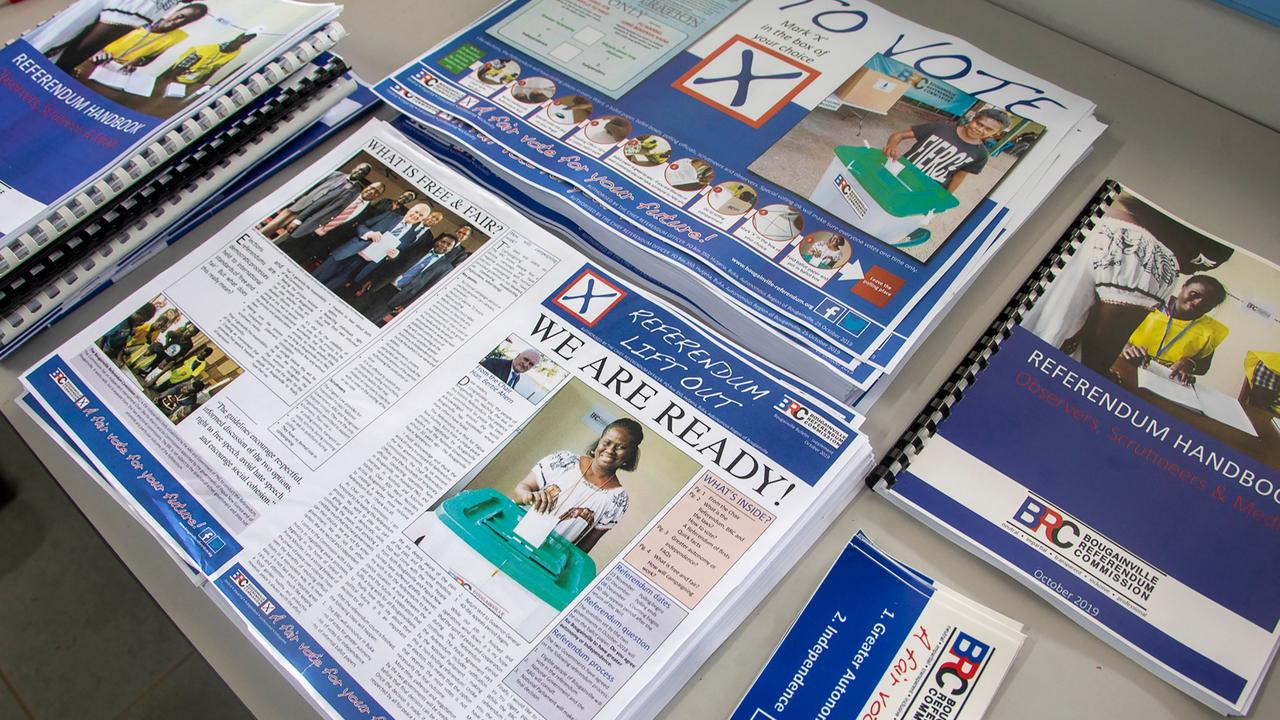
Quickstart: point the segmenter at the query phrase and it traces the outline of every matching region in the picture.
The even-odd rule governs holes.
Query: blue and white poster
[[[873,6],[821,10],[804,3],[665,3],[614,10],[579,0],[515,1],[504,5],[377,85],[380,95],[403,112],[467,143],[469,132],[440,118],[439,110],[459,119],[490,142],[470,146],[498,166],[514,166],[512,156],[581,191],[567,196],[585,214],[605,210],[638,230],[629,240],[679,266],[852,375],[861,361],[886,371],[898,364],[928,313],[911,313],[922,300],[931,303],[985,256],[982,249],[1021,187],[1047,163],[1067,131],[1093,110],[1088,102],[987,57],[955,39],[901,20]]]

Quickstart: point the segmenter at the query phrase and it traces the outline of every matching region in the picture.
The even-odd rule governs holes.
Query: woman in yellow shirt
[[[245,32],[223,43],[193,46],[160,77],[188,86],[205,83],[213,74],[239,56],[243,47],[257,36],[254,32]]]
[[[191,379],[200,377],[207,367],[208,359],[213,352],[213,348],[206,346],[169,372],[160,376],[152,387],[159,391],[167,390]]]
[[[167,15],[145,26],[134,29],[108,44],[77,67],[77,77],[87,77],[94,67],[113,61],[121,65],[123,71],[130,72],[152,61],[171,48],[187,39],[188,34],[180,28],[205,17],[209,9],[202,3],[190,3],[180,7]]]
[[[1169,368],[1171,378],[1186,385],[1194,382],[1194,375],[1202,375],[1208,370],[1214,352],[1228,335],[1230,328],[1206,314],[1226,300],[1227,293],[1223,285],[1215,278],[1205,275],[1195,275],[1184,281],[1178,292],[1161,307],[1153,308],[1130,336],[1121,354],[1122,358],[1143,366],[1153,361]]]
[[[136,326],[132,334],[126,343],[123,352],[127,354],[131,354],[141,347],[146,347],[156,340],[162,332],[166,330],[177,320],[178,314],[175,309],[171,308],[165,310],[153,320]]]

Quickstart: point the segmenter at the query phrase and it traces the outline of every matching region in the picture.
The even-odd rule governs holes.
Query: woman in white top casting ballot
[[[629,497],[617,475],[618,471],[629,472],[638,468],[639,446],[643,440],[643,430],[639,422],[624,417],[608,424],[599,438],[584,456],[568,450],[556,452],[540,460],[514,488],[513,497],[516,503],[527,506],[533,511],[556,514],[559,519],[554,531],[586,552],[590,551],[604,534],[618,524],[627,511]]]

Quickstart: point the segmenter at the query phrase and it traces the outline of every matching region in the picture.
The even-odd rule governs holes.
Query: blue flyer
[[[788,720],[792,718],[907,718],[911,720],[951,720],[982,717],[1024,641],[1020,625],[978,606],[886,556],[860,532],[847,545],[732,715],[731,720]]]
[[[834,365],[892,370],[958,281],[987,257],[984,249],[1019,202],[1019,193],[1050,165],[1073,129],[1093,112],[1091,103],[991,58],[956,39],[908,22],[866,3],[822,9],[811,3],[727,2],[598,3],[585,0],[512,0],[412,62],[376,86],[382,98],[413,118],[466,141],[468,133],[440,116],[457,118],[493,143],[472,147],[500,168],[527,163],[581,191],[570,199],[583,214],[601,209],[638,229],[626,239],[681,267],[752,315],[799,339]]]

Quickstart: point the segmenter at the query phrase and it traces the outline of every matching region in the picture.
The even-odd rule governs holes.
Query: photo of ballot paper
[[[714,172],[710,164],[703,160],[695,158],[682,158],[671,163],[665,168],[664,175],[666,182],[676,189],[687,192],[695,192],[703,189],[710,183],[714,176]]]
[[[132,94],[144,97],[150,97],[154,90],[155,78],[140,72],[127,72],[117,63],[109,62],[94,69],[88,78],[108,87]]]
[[[592,142],[602,145],[613,145],[624,140],[631,134],[633,127],[632,123],[627,119],[617,115],[607,115],[591,120],[587,125],[584,131],[585,137]]]
[[[534,548],[540,547],[558,524],[559,520],[553,513],[531,512],[526,513],[516,525],[514,533]]]
[[[794,238],[804,230],[804,218],[797,209],[783,204],[770,204],[760,209],[752,219],[752,224],[756,231],[769,240],[776,242],[785,242]]]

